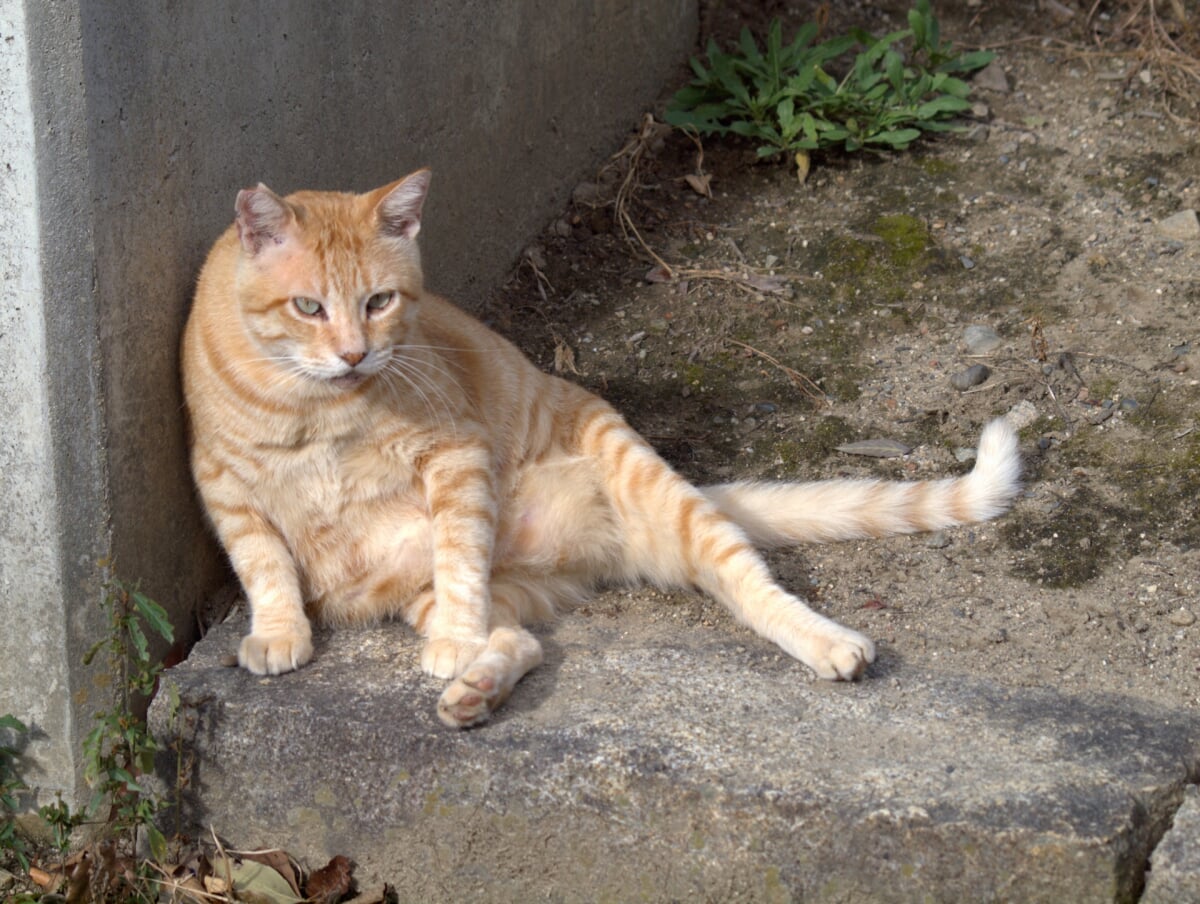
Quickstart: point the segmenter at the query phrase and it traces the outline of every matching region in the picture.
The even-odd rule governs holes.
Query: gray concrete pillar
[[[377,3],[255,2],[154,3],[150,0],[0,1],[0,369],[0,690],[0,708],[35,726],[26,777],[43,801],[56,790],[79,792],[77,753],[95,707],[106,701],[103,677],[81,666],[82,654],[102,631],[100,558],[169,609],[181,635],[190,636],[194,607],[227,576],[194,501],[187,470],[177,367],[178,340],[196,273],[208,246],[231,219],[235,191],[262,180],[282,194],[302,188],[368,189],[427,164],[436,172],[422,237],[430,287],[469,306],[504,273],[522,247],[675,75],[695,37],[697,0],[535,0]]]

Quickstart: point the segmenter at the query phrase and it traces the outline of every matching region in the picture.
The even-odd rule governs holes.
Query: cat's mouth
[[[342,375],[328,379],[331,384],[341,389],[348,389],[358,386],[368,378],[367,374],[357,371],[352,371]]]

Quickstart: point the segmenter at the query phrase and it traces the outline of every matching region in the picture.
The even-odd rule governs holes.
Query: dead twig
[[[793,384],[807,397],[824,405],[830,405],[827,395],[815,381],[805,375],[786,365],[770,354],[739,340],[726,337],[725,341],[740,347],[770,363],[786,375]]]

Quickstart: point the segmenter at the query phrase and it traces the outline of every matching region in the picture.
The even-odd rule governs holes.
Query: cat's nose
[[[356,367],[366,356],[366,351],[346,351],[338,354],[340,358],[352,367]]]

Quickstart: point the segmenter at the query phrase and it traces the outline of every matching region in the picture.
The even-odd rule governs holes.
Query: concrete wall
[[[211,241],[231,220],[235,191],[262,180],[281,194],[302,188],[365,190],[429,164],[436,175],[422,235],[430,287],[470,305],[501,277],[528,238],[562,205],[572,185],[597,165],[673,76],[695,40],[696,0],[539,0],[359,3],[91,0],[51,3],[0,0],[0,357],[6,378],[0,391],[0,708],[37,725],[28,778],[44,793],[76,787],[75,753],[101,695],[79,658],[102,627],[98,607],[101,557],[169,608],[182,634],[191,633],[191,611],[225,576],[221,559],[204,529],[188,476],[177,373],[178,339],[196,272]]]

